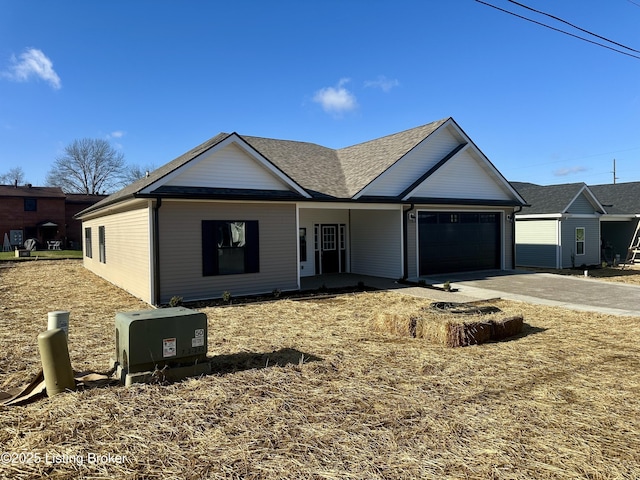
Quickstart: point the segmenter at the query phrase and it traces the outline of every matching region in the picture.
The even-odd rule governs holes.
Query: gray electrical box
[[[123,380],[127,377],[127,384],[137,381],[145,381],[145,376],[134,374],[170,369],[174,369],[174,373],[178,373],[187,366],[186,375],[179,374],[180,377],[189,376],[190,367],[200,364],[211,367],[207,360],[207,319],[206,314],[181,307],[116,313],[115,321],[116,349],[116,360]],[[198,368],[195,374],[206,373],[206,369]]]

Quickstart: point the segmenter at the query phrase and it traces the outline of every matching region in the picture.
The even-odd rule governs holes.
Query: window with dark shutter
[[[233,221],[203,220],[202,225],[202,248],[203,276],[242,274],[259,272],[259,254],[258,221]]]

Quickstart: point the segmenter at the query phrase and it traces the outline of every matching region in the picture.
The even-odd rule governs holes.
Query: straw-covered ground
[[[301,301],[281,300],[266,304],[204,309],[209,319],[209,350],[215,374],[174,384],[98,388],[45,398],[24,406],[0,407],[0,477],[15,479],[40,478],[199,479],[203,478],[318,479],[461,479],[629,479],[640,478],[640,358],[636,342],[640,335],[640,318],[617,317],[502,301],[495,303],[508,315],[523,315],[526,324],[523,334],[509,341],[452,349],[417,338],[398,336],[371,328],[377,312],[415,313],[430,302],[395,292],[369,292],[322,300]],[[48,310],[69,309],[71,362],[76,370],[106,371],[114,348],[114,313],[148,307],[83,269],[79,261],[37,261],[0,267],[0,391],[22,384],[40,369],[36,335],[46,328]]]
[[[640,265],[636,264],[630,265],[589,269],[588,274],[592,279],[636,285],[640,285]],[[528,270],[544,272],[564,275],[584,277],[584,269],[564,269],[560,270],[556,269],[530,268]]]

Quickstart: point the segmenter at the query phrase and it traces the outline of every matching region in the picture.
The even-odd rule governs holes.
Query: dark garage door
[[[491,269],[500,268],[500,213],[438,212],[419,211],[418,216],[418,234],[420,275]]]

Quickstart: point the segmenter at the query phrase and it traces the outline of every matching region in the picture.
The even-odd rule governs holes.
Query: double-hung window
[[[575,231],[575,236],[576,248],[575,246],[576,255],[585,255],[585,227],[577,227]]]
[[[106,255],[105,232],[105,227],[103,226],[99,226],[98,228],[99,246],[99,259],[101,263],[106,263]]]
[[[203,276],[223,275],[253,273],[259,272],[259,256],[258,221],[234,221],[204,220],[202,224],[202,248]]]
[[[92,231],[91,227],[86,227],[85,230],[85,256],[89,258],[92,258]]]

